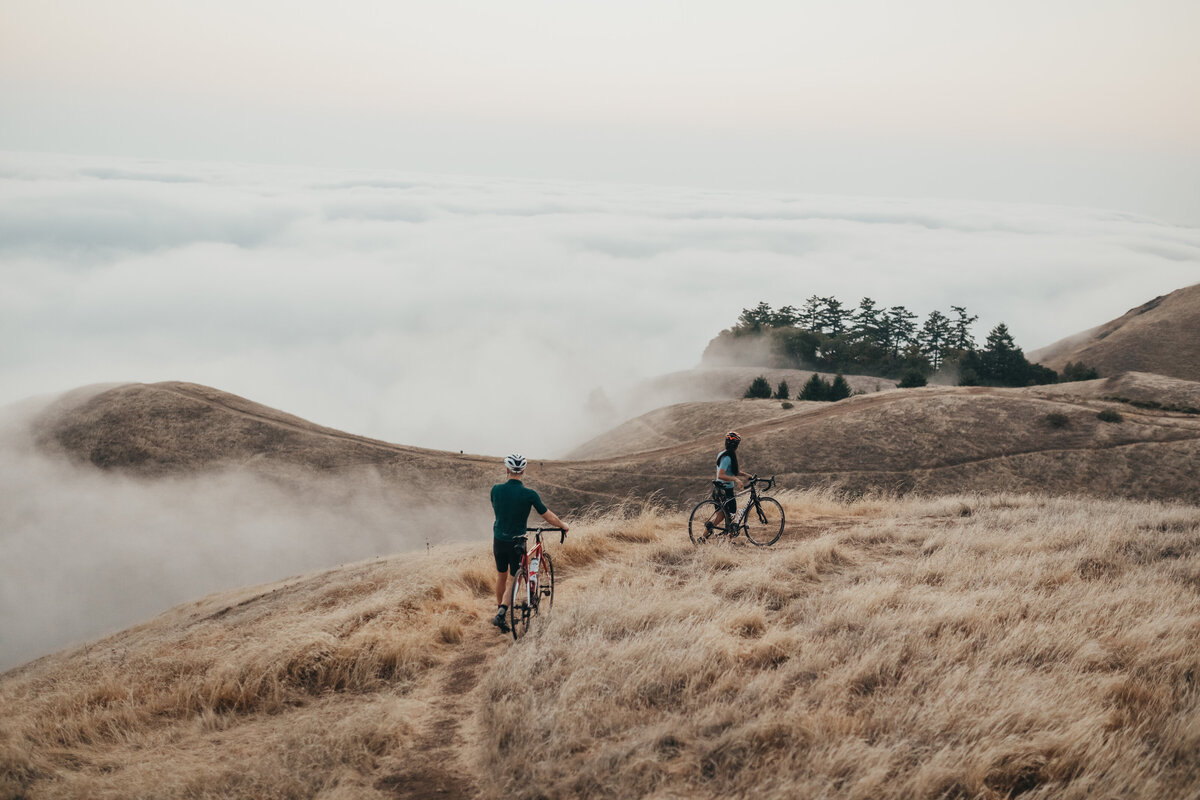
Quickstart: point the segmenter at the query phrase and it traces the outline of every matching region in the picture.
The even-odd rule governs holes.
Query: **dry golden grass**
[[[1011,495],[842,499],[829,491],[781,494],[790,522],[781,543],[765,550],[733,542],[692,548],[681,515],[638,503],[580,521],[566,545],[550,542],[558,580],[554,610],[519,644],[488,627],[492,570],[485,541],[359,564],[189,604],[109,639],[34,662],[0,677],[0,798],[417,797],[857,797],[869,798],[1200,797],[1200,507]]]
[[[1200,339],[1200,283],[1176,291],[1132,309],[1122,316],[1097,327],[1054,343],[1030,354],[1030,358],[1060,371],[1067,362],[1083,362],[1098,369],[1101,375],[1108,377],[1127,371],[1155,373],[1191,381],[1200,381],[1200,349],[1195,346]]]

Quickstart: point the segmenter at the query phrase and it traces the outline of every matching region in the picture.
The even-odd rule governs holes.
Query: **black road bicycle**
[[[556,531],[561,533],[560,543],[565,542],[566,532],[557,527],[525,529],[535,534],[535,546],[522,556],[520,567],[513,579],[509,604],[510,626],[514,639],[518,639],[528,631],[533,617],[538,615],[540,610],[550,611],[553,603],[554,583],[553,565],[549,553],[545,551],[541,536],[543,532]]]
[[[717,489],[723,485],[718,481],[714,481],[714,497],[699,503],[692,512],[688,524],[688,535],[693,544],[698,545],[718,536],[724,536],[730,539],[744,533],[750,542],[758,546],[772,546],[780,537],[784,529],[785,517],[781,504],[773,498],[760,495],[757,488],[761,485],[766,492],[774,487],[776,478],[762,479],[754,476],[750,479],[748,488],[736,494],[735,498],[748,496],[746,501],[731,519],[728,514],[719,525],[713,522],[721,507],[717,500]]]

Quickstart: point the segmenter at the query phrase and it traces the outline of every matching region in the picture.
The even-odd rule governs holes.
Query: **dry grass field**
[[[1122,316],[1090,330],[1067,338],[1028,354],[1031,360],[1040,362],[1056,370],[1061,370],[1067,362],[1083,362],[1098,369],[1101,375],[1107,377],[1128,371],[1155,373],[1191,381],[1200,381],[1200,283],[1155,299],[1133,309]]]
[[[109,638],[35,661],[0,677],[0,798],[239,798],[542,797],[1151,798],[1200,798],[1200,506],[1010,494],[840,498],[827,491],[782,493],[789,523],[780,544],[765,550],[736,541],[692,548],[684,533],[686,515],[645,505],[578,520],[566,545],[550,544],[559,581],[553,611],[517,644],[488,626],[492,569],[486,541],[398,555],[199,600]]]

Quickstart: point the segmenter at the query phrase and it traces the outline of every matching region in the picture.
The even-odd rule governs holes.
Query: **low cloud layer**
[[[812,293],[906,305],[920,315],[958,303],[978,314],[977,339],[1002,320],[1028,351],[1107,320],[1152,297],[1200,280],[1200,231],[1098,210],[953,202],[826,197],[124,160],[73,159],[0,154],[0,403],[95,382],[179,379],[209,384],[330,426],[405,444],[496,454],[515,449],[551,457],[566,451],[609,421],[590,417],[586,399],[599,386],[612,396],[642,379],[695,365],[708,340],[757,301],[798,305]]]
[[[58,648],[125,628],[177,604],[215,592],[282,579],[303,572],[453,541],[485,541],[491,524],[485,498],[475,507],[415,508],[394,499],[394,489],[367,471],[351,480],[334,478],[290,486],[236,470],[199,477],[148,481],[76,465],[39,451],[30,444],[28,421],[43,404],[28,402],[0,410],[0,613],[0,672]]]

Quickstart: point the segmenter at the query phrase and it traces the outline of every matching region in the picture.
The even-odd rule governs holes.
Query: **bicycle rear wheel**
[[[530,600],[529,584],[527,572],[523,568],[514,576],[509,605],[510,627],[514,639],[518,639],[528,631],[533,610]]]
[[[748,539],[754,544],[760,546],[768,546],[774,544],[781,536],[784,526],[785,518],[783,509],[780,503],[771,497],[760,497],[756,508],[751,510],[747,513],[744,528]]]
[[[688,524],[688,532],[689,538],[693,544],[698,545],[707,540],[712,532],[706,529],[705,523],[710,521],[720,509],[715,501],[709,499],[698,504],[691,513]]]
[[[544,552],[541,558],[541,563],[539,571],[539,586],[540,600],[537,611],[544,610],[550,612],[552,608],[554,592],[554,574],[552,562],[549,554]]]

